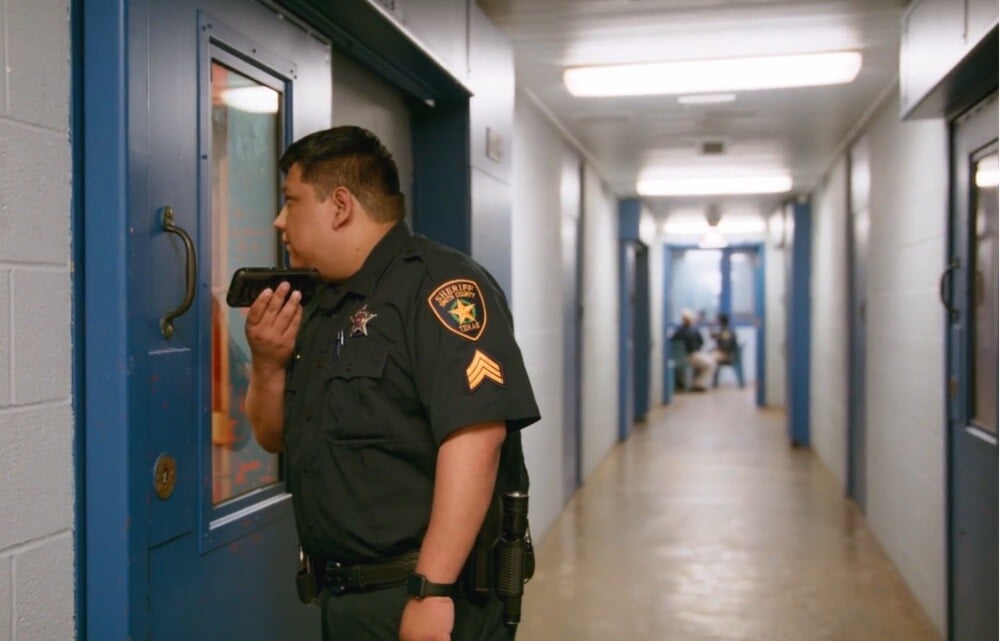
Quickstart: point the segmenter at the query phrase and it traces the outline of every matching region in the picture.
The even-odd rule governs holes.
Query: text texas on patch
[[[446,282],[433,291],[428,298],[428,303],[441,323],[449,330],[456,334],[472,341],[478,340],[486,328],[487,314],[480,288],[474,281],[466,279],[458,279]]]

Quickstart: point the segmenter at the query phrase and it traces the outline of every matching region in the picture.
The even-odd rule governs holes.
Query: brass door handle
[[[197,259],[194,244],[189,234],[183,229],[174,224],[174,213],[171,206],[164,206],[162,210],[162,230],[180,236],[185,246],[186,259],[185,274],[185,296],[180,305],[175,309],[167,312],[160,317],[160,327],[162,335],[169,340],[174,334],[173,321],[188,311],[194,299],[197,276]]]
[[[946,295],[946,286],[950,284],[950,280],[949,275],[954,271],[958,270],[960,266],[958,260],[952,260],[942,273],[939,279],[939,297],[942,304],[948,312],[950,321],[958,319],[958,310],[951,305],[951,287],[948,287],[948,291]]]

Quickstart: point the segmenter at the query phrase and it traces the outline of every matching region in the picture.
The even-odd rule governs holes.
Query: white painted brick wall
[[[583,379],[582,391],[583,443],[582,465],[584,479],[593,471],[617,442],[618,424],[618,349],[620,314],[618,302],[619,267],[618,262],[618,208],[617,199],[593,168],[588,166],[585,171],[584,187],[585,219],[583,304],[584,310],[582,345]]]
[[[948,154],[946,125],[938,120],[900,123],[897,100],[891,99],[881,106],[867,128],[871,157],[871,218],[868,271],[867,404],[866,428],[867,470],[867,520],[880,542],[935,625],[943,633],[946,613],[945,566],[944,331],[942,310],[937,300],[937,278],[944,266],[948,207]],[[847,343],[845,307],[847,293],[844,161],[836,164],[814,203],[813,354],[811,421],[816,451],[841,483],[845,482]]]
[[[12,376],[11,367],[11,321],[13,309],[10,290],[11,270],[0,268],[0,410],[10,404]],[[0,443],[4,437],[0,433]],[[0,209],[0,216],[4,215]],[[0,196],[0,202],[2,202],[2,196]]]
[[[848,281],[846,277],[846,210],[847,181],[846,162],[842,159],[833,167],[813,198],[812,250],[813,254],[811,327],[812,339],[811,354],[810,425],[813,448],[842,486],[846,487],[846,446],[848,362],[848,336],[847,319]]]
[[[559,514],[564,504],[562,442],[563,422],[563,343],[561,275],[561,188],[564,157],[567,151],[561,135],[524,95],[517,94],[515,101],[515,120],[512,150],[512,304],[516,333],[542,417],[540,422],[526,429],[523,434],[526,462],[531,478],[531,514],[533,530],[544,533]],[[538,265],[553,265],[553,269],[538,269]],[[539,309],[548,309],[551,313],[539,314]]]
[[[70,89],[70,37],[69,6],[67,1],[0,0],[0,641],[48,641],[74,638],[74,518],[72,393],[70,208],[71,204],[71,149],[69,139]]]
[[[12,612],[13,601],[12,576],[12,561],[11,557],[0,557],[0,641],[12,641],[13,637]]]
[[[892,99],[878,111],[869,129],[872,175],[869,281],[867,459],[868,519],[877,536],[939,631],[944,631],[946,606],[945,534],[944,364],[945,360],[943,312],[937,299],[937,277],[945,266],[949,168],[946,124],[941,119],[900,123],[897,100]]]
[[[37,124],[56,131],[67,131],[70,90],[69,75],[69,24],[68,1],[5,0],[7,20],[7,101],[9,115],[16,119]]]

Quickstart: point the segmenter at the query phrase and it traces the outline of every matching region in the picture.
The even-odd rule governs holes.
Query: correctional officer
[[[477,536],[490,542],[495,534],[482,524],[495,503],[499,466],[503,485],[521,477],[526,484],[519,430],[540,417],[512,329],[512,318],[500,286],[483,268],[464,255],[411,233],[403,220],[405,212],[396,166],[389,152],[373,134],[359,127],[339,127],[309,135],[290,146],[281,159],[285,204],[275,221],[293,266],[316,268],[324,284],[306,307],[287,283],[263,292],[248,311],[246,332],[253,354],[247,408],[258,442],[270,452],[285,451],[288,488],[293,496],[299,540],[323,586],[320,599],[324,640],[488,640],[513,638],[513,629],[503,624],[501,602],[492,594],[468,599],[459,579]]]

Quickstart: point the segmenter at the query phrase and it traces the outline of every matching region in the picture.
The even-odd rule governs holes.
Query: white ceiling
[[[477,0],[486,14],[508,37],[514,48],[517,86],[549,112],[574,137],[617,194],[632,197],[639,173],[654,167],[666,170],[706,165],[721,169],[733,165],[789,169],[797,192],[807,192],[815,186],[858,121],[887,90],[893,90],[897,75],[900,21],[907,0]],[[562,72],[568,66],[609,63],[650,62],[858,49],[865,59],[858,77],[848,85],[740,92],[733,104],[682,106],[674,96],[607,98],[574,98],[563,85]],[[646,199],[655,212],[666,213],[718,201],[726,211],[734,206],[767,213],[781,200],[781,196],[675,200]],[[699,152],[704,141],[723,141],[725,154],[707,157]]]

